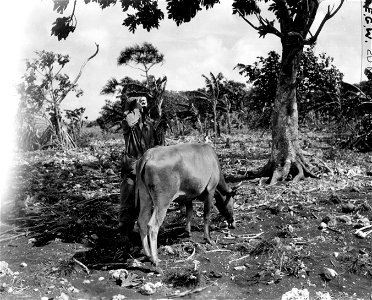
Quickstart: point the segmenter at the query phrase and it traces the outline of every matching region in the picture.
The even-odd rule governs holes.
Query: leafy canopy
[[[18,90],[21,96],[21,103],[31,106],[37,106],[40,108],[46,105],[59,105],[70,91],[74,91],[77,97],[82,96],[82,91],[78,87],[76,83],[72,82],[67,74],[61,73],[66,64],[70,61],[70,57],[67,55],[58,54],[48,51],[35,51],[36,58],[26,60],[26,69],[25,73],[22,77],[23,81],[18,87]]]
[[[323,53],[318,56],[314,55],[314,47],[310,47],[302,54],[297,90],[297,98],[302,116],[305,116],[309,111],[322,109],[323,114],[331,114],[339,113],[335,109],[339,103],[337,99],[340,85],[344,75],[332,64],[333,58]],[[280,67],[280,55],[274,51],[270,51],[267,57],[258,57],[258,60],[251,65],[238,64],[236,68],[240,69],[239,73],[247,77],[247,82],[252,84],[252,91],[250,108],[263,113],[265,119],[265,123],[268,123],[271,113],[271,108],[274,102],[276,94],[277,84]]]
[[[158,51],[159,50],[150,43],[145,42],[141,45],[137,45],[130,47],[125,48],[120,54],[118,58],[118,65],[128,65],[132,62],[136,64],[141,64],[147,69],[149,69],[156,64],[162,63],[164,60],[164,55]]]
[[[339,4],[336,8],[328,6],[328,10],[315,33],[308,36],[319,7],[320,0],[234,0],[232,6],[232,12],[240,17],[258,32],[263,37],[267,34],[273,34],[281,38],[293,37],[303,44],[311,45],[316,42],[317,38],[325,23],[336,14],[343,4],[345,0],[340,0]],[[158,0],[84,0],[86,4],[92,2],[96,2],[103,9],[120,3],[122,11],[126,15],[122,24],[127,27],[133,34],[137,29],[141,25],[145,30],[149,31],[154,28],[159,28],[161,22],[164,18],[164,13],[158,4]],[[200,10],[212,8],[221,1],[218,0],[166,0],[166,11],[168,18],[174,20],[178,26],[193,19]],[[51,34],[57,36],[59,40],[66,39],[68,35],[76,29],[77,23],[76,0],[74,0],[72,12],[68,15],[57,19],[53,25]],[[70,0],[55,0],[53,9],[60,14],[66,13]],[[275,19],[268,19],[263,17],[261,13],[263,7],[274,14]],[[252,15],[256,18],[255,22],[247,18]],[[277,28],[275,22],[279,22]]]

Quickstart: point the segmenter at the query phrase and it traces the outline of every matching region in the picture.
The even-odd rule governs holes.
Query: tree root
[[[275,184],[282,181],[289,180],[291,177],[293,182],[297,182],[306,178],[307,177],[316,178],[320,178],[310,171],[309,167],[304,158],[301,154],[296,154],[296,160],[286,159],[283,165],[275,164],[273,160],[269,160],[264,167],[257,171],[250,172],[249,177],[252,178],[265,177],[269,177],[267,182],[271,185]]]

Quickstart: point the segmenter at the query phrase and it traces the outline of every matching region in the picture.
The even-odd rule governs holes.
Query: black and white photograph
[[[254,299],[303,300],[372,299],[372,0],[15,0],[4,2],[0,21],[2,37],[1,53],[2,73],[0,205],[0,299],[78,300],[171,299]]]

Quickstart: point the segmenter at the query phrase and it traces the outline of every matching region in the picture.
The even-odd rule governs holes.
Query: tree
[[[164,61],[164,55],[158,51],[158,49],[151,44],[144,42],[141,46],[137,45],[130,47],[125,48],[120,54],[117,60],[119,66],[122,65],[126,65],[139,70],[145,73],[146,85],[148,88],[150,85],[150,76],[149,72],[152,67],[158,64],[162,64]]]
[[[218,107],[220,110],[226,113],[227,123],[228,129],[228,133],[231,133],[231,129],[234,123],[236,123],[237,127],[240,128],[242,127],[243,120],[245,113],[247,101],[248,95],[246,87],[244,83],[233,81],[235,80],[224,80],[222,89],[223,97],[222,101]]]
[[[270,123],[272,108],[275,98],[279,72],[280,68],[280,55],[274,51],[270,51],[267,57],[258,57],[256,61],[251,65],[238,64],[235,68],[238,68],[240,74],[245,76],[248,78],[247,83],[251,83],[252,87],[249,106],[249,109],[256,112],[259,116],[257,122],[255,122],[256,126],[261,127],[269,127]]]
[[[80,138],[81,134],[81,130],[85,122],[83,119],[85,110],[85,108],[81,107],[73,110],[65,110],[67,122],[67,127],[69,135],[71,136],[74,141],[76,141]],[[87,119],[87,117],[84,118]]]
[[[63,129],[62,124],[62,116],[60,107],[62,102],[70,92],[74,92],[78,98],[83,93],[78,87],[77,83],[87,62],[97,55],[100,46],[96,45],[96,50],[94,54],[87,59],[85,63],[81,66],[80,70],[74,81],[71,81],[68,75],[61,72],[70,60],[69,56],[46,51],[35,51],[36,57],[37,58],[26,60],[26,71],[23,77],[23,82],[18,87],[18,91],[21,96],[19,108],[20,113],[19,116],[22,117],[26,114],[38,114],[47,118],[47,112],[49,115],[49,120],[59,143],[63,147],[68,147],[74,144],[72,140]]]
[[[346,0],[341,0],[336,7],[329,7],[314,34],[310,30],[317,14],[320,2],[319,0],[233,0],[233,13],[239,16],[251,27],[257,31],[260,36],[264,37],[268,34],[272,34],[280,38],[282,50],[280,70],[272,116],[272,147],[269,161],[256,176],[269,176],[272,184],[289,178],[290,173],[296,182],[306,176],[315,176],[310,170],[301,152],[299,144],[297,99],[296,88],[298,84],[299,67],[302,54],[305,45],[313,45],[316,41],[326,22],[336,14]],[[159,22],[164,18],[164,14],[158,7],[156,0],[144,1],[136,1],[120,0],[123,11],[127,16],[123,23],[133,33],[140,24],[147,30],[159,27]],[[177,25],[190,21],[200,10],[212,8],[219,0],[196,1],[178,0],[167,0],[167,7],[168,18],[173,19]],[[58,23],[66,26],[58,26],[57,21],[52,33],[60,38],[72,31],[69,27],[75,15],[75,9],[68,19]],[[275,14],[275,19],[268,20],[261,12],[262,7]],[[117,0],[97,0],[102,8],[115,4]],[[66,8],[66,4],[59,4],[63,1],[56,1],[54,9],[62,13]],[[250,16],[256,17],[256,24],[248,18]],[[279,22],[279,29],[275,25],[275,21]],[[73,30],[77,27],[73,24]]]
[[[213,119],[214,133],[219,136],[220,134],[218,130],[217,110],[217,106],[220,101],[222,101],[223,96],[222,91],[222,87],[223,83],[222,82],[224,78],[223,73],[218,73],[216,77],[211,71],[210,74],[210,78],[203,74],[202,76],[205,80],[206,87],[205,92],[200,90],[195,92],[197,97],[198,98],[209,102],[212,106],[212,113]]]
[[[160,119],[162,114],[162,108],[163,96],[165,91],[167,80],[166,76],[157,79],[152,75],[149,74],[150,69],[156,65],[164,63],[164,55],[155,47],[150,43],[145,42],[141,45],[137,45],[125,48],[120,54],[117,60],[118,65],[126,65],[139,70],[144,73],[145,81],[143,93],[145,93],[149,101],[150,111],[155,113],[155,119]]]
[[[322,52],[319,56],[315,55],[313,47],[309,47],[303,52],[300,64],[299,71],[297,91],[297,96],[300,114],[303,120],[311,112],[316,113],[318,119],[331,118],[335,119],[340,116],[340,107],[338,99],[339,90],[343,75],[336,66],[332,65],[333,59]],[[251,97],[249,107],[257,112],[260,122],[256,124],[265,127],[269,125],[276,94],[277,84],[280,67],[280,55],[274,51],[270,51],[267,57],[258,57],[258,60],[251,65],[238,64],[236,68],[240,69],[239,73],[247,77],[249,83],[253,84]]]

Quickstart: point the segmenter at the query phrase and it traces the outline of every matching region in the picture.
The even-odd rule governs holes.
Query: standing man
[[[119,84],[115,90],[114,97],[122,99],[124,106],[124,117],[122,124],[125,146],[121,163],[121,174],[120,199],[119,222],[119,230],[124,239],[128,240],[130,233],[133,231],[134,225],[138,217],[138,211],[135,207],[135,184],[136,176],[134,173],[136,160],[143,156],[145,151],[159,144],[157,138],[157,136],[152,123],[147,116],[148,106],[146,97],[130,97],[125,99],[122,92],[122,88]]]

